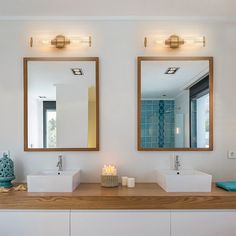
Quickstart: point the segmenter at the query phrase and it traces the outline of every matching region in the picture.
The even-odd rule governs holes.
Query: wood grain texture
[[[236,209],[236,192],[227,192],[213,186],[211,193],[167,193],[156,184],[137,184],[134,189],[129,189],[125,187],[111,188],[104,188],[99,185],[101,184],[81,184],[77,190],[72,193],[39,193],[17,192],[11,191],[8,193],[0,193],[0,209],[74,209],[72,210],[87,209],[131,209],[129,210],[140,209]]]

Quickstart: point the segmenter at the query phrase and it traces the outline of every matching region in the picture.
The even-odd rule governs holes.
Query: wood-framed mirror
[[[36,58],[34,57],[24,58],[24,151],[99,151],[99,57],[80,57],[66,58],[42,57]]]
[[[138,150],[141,151],[213,151],[213,57],[137,57],[138,81],[138,110],[137,114]]]

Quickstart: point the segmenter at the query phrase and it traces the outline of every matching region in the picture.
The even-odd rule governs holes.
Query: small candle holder
[[[104,187],[117,187],[118,185],[118,176],[101,175],[101,185]]]
[[[101,181],[101,186],[106,187],[117,187],[119,185],[118,181],[118,177],[116,168],[113,166],[109,165],[105,165],[102,170]]]

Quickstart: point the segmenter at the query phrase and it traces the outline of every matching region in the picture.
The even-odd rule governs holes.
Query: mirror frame
[[[97,57],[25,57],[23,59],[24,81],[24,151],[31,152],[45,152],[66,151],[99,151],[100,146],[99,137],[99,58]],[[96,79],[95,77],[96,83],[96,147],[88,148],[89,147],[81,148],[29,148],[28,145],[28,78],[28,62],[30,62],[31,61],[90,61],[95,62],[96,70],[95,68],[96,74]]]
[[[213,151],[213,57],[153,57],[139,56],[141,57],[137,57],[137,77],[138,81],[137,92],[137,107],[138,105],[137,114],[137,141],[138,151]],[[180,61],[190,61],[205,60],[209,61],[209,107],[210,105],[209,112],[209,147],[207,148],[143,148],[141,144],[141,78],[141,65],[142,61],[175,61],[173,60]]]

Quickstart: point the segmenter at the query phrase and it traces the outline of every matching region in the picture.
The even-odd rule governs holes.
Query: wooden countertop
[[[11,191],[7,193],[0,193],[0,209],[82,209],[84,210],[89,209],[157,209],[236,209],[236,192],[228,192],[218,188],[213,185],[212,192],[208,193],[166,193],[161,187],[156,184],[148,183],[143,184],[137,184],[133,190],[125,187],[111,188],[104,188],[99,185],[101,184],[82,184],[72,193],[32,193]]]

